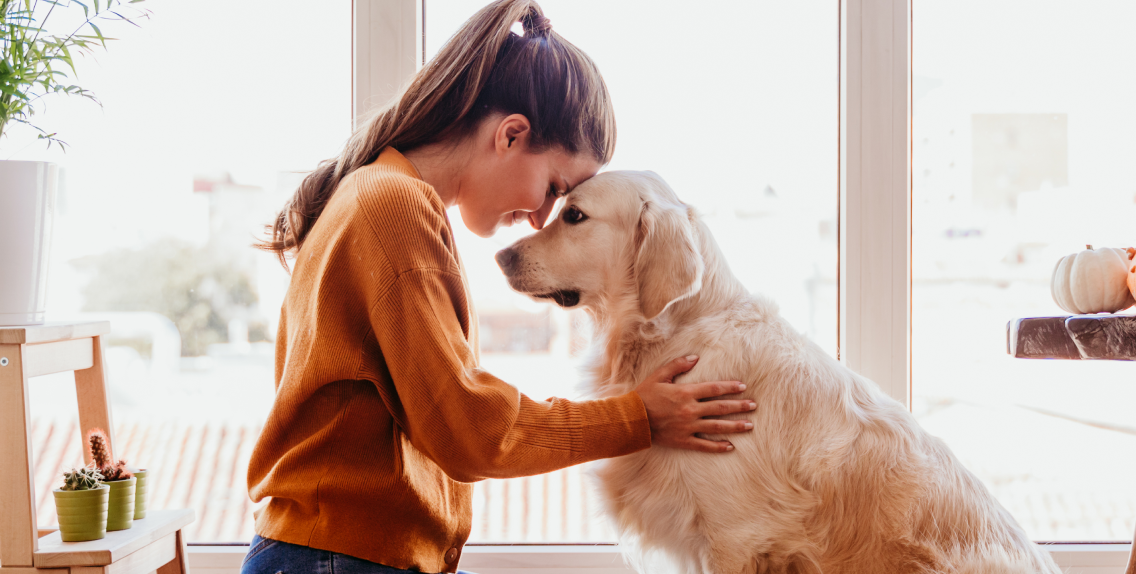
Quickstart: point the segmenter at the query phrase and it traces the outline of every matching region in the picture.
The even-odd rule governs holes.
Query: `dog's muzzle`
[[[558,290],[547,293],[533,293],[520,287],[517,283],[515,275],[520,266],[520,254],[513,248],[501,249],[494,257],[512,287],[519,291],[528,293],[533,297],[552,300],[562,307],[568,308],[578,305],[580,300],[580,292],[575,290],[567,289]]]
[[[516,270],[519,260],[519,255],[513,248],[505,248],[496,253],[495,258],[499,266],[505,275],[508,276],[512,275]]]

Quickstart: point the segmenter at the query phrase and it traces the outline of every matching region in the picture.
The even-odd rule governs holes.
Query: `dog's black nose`
[[[511,248],[506,248],[496,253],[495,258],[502,271],[507,275],[511,275],[515,270],[519,258],[517,252]]]

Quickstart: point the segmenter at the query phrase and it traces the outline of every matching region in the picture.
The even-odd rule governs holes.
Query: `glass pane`
[[[1136,4],[1121,0],[1096,0],[1089,2],[978,0],[950,2],[913,1],[913,407],[923,426],[944,439],[1036,540],[1129,540],[1136,525],[1136,427],[1131,410],[1136,401],[1136,367],[1128,363],[1013,359],[1006,353],[1006,324],[1011,318],[1064,315],[1050,296],[1050,278],[1058,258],[1085,249],[1085,245],[1127,247],[1135,242],[1136,190],[1129,167],[1136,150],[1135,74],[1131,73],[1136,44],[1129,25],[1136,20]]]
[[[197,520],[185,530],[188,541],[246,541],[252,538],[252,505],[247,496],[246,469],[252,447],[273,401],[273,340],[288,276],[274,259],[249,247],[296,186],[298,175],[339,152],[351,129],[351,2],[278,2],[149,0],[143,4],[153,15],[138,26],[102,24],[103,33],[120,39],[91,56],[77,57],[78,83],[96,93],[104,108],[78,98],[49,97],[37,121],[71,145],[66,154],[45,150],[29,130],[16,130],[0,143],[0,158],[57,161],[64,169],[50,270],[49,320],[109,318],[113,328],[106,354],[119,452],[130,464],[149,467],[150,508],[193,508]],[[40,528],[57,524],[50,489],[61,485],[61,470],[82,464],[73,381],[68,374],[37,378],[31,382]]]
[[[665,178],[683,200],[697,207],[711,228],[734,273],[752,290],[773,297],[791,323],[835,355],[836,341],[836,251],[838,104],[838,7],[836,2],[724,2],[707,11],[689,2],[612,2],[605,0],[545,0],[540,3],[555,30],[589,54],[599,66],[614,100],[620,138],[610,169],[654,170]],[[535,303],[510,291],[491,255],[527,233],[521,228],[503,230],[489,241],[466,232],[455,209],[450,215],[470,278],[481,325],[483,366],[536,399],[578,396],[580,354],[591,334],[584,314]],[[586,470],[578,467],[544,476],[478,483],[475,496],[473,541],[523,541],[546,542],[608,540],[615,538],[598,514],[598,500],[588,492]],[[452,33],[484,3],[479,0],[430,0],[427,4],[427,54],[431,57]]]

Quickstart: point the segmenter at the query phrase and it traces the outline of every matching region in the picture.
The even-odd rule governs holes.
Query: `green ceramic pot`
[[[53,491],[57,512],[61,538],[64,542],[72,542],[103,539],[106,533],[110,487],[104,484],[97,489],[73,491],[65,491],[57,489]]]
[[[106,531],[112,531],[124,530],[132,527],[134,512],[136,477],[124,480],[105,482],[110,488]]]
[[[146,514],[147,492],[147,479],[148,471],[145,469],[131,471],[137,480],[135,491],[134,512],[133,519],[137,520],[145,518]]]

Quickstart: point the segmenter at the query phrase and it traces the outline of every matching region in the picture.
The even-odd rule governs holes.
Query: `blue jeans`
[[[346,555],[264,538],[258,535],[254,535],[249,551],[244,560],[240,574],[405,574],[413,571],[395,568]],[[458,574],[472,574],[460,570]]]

